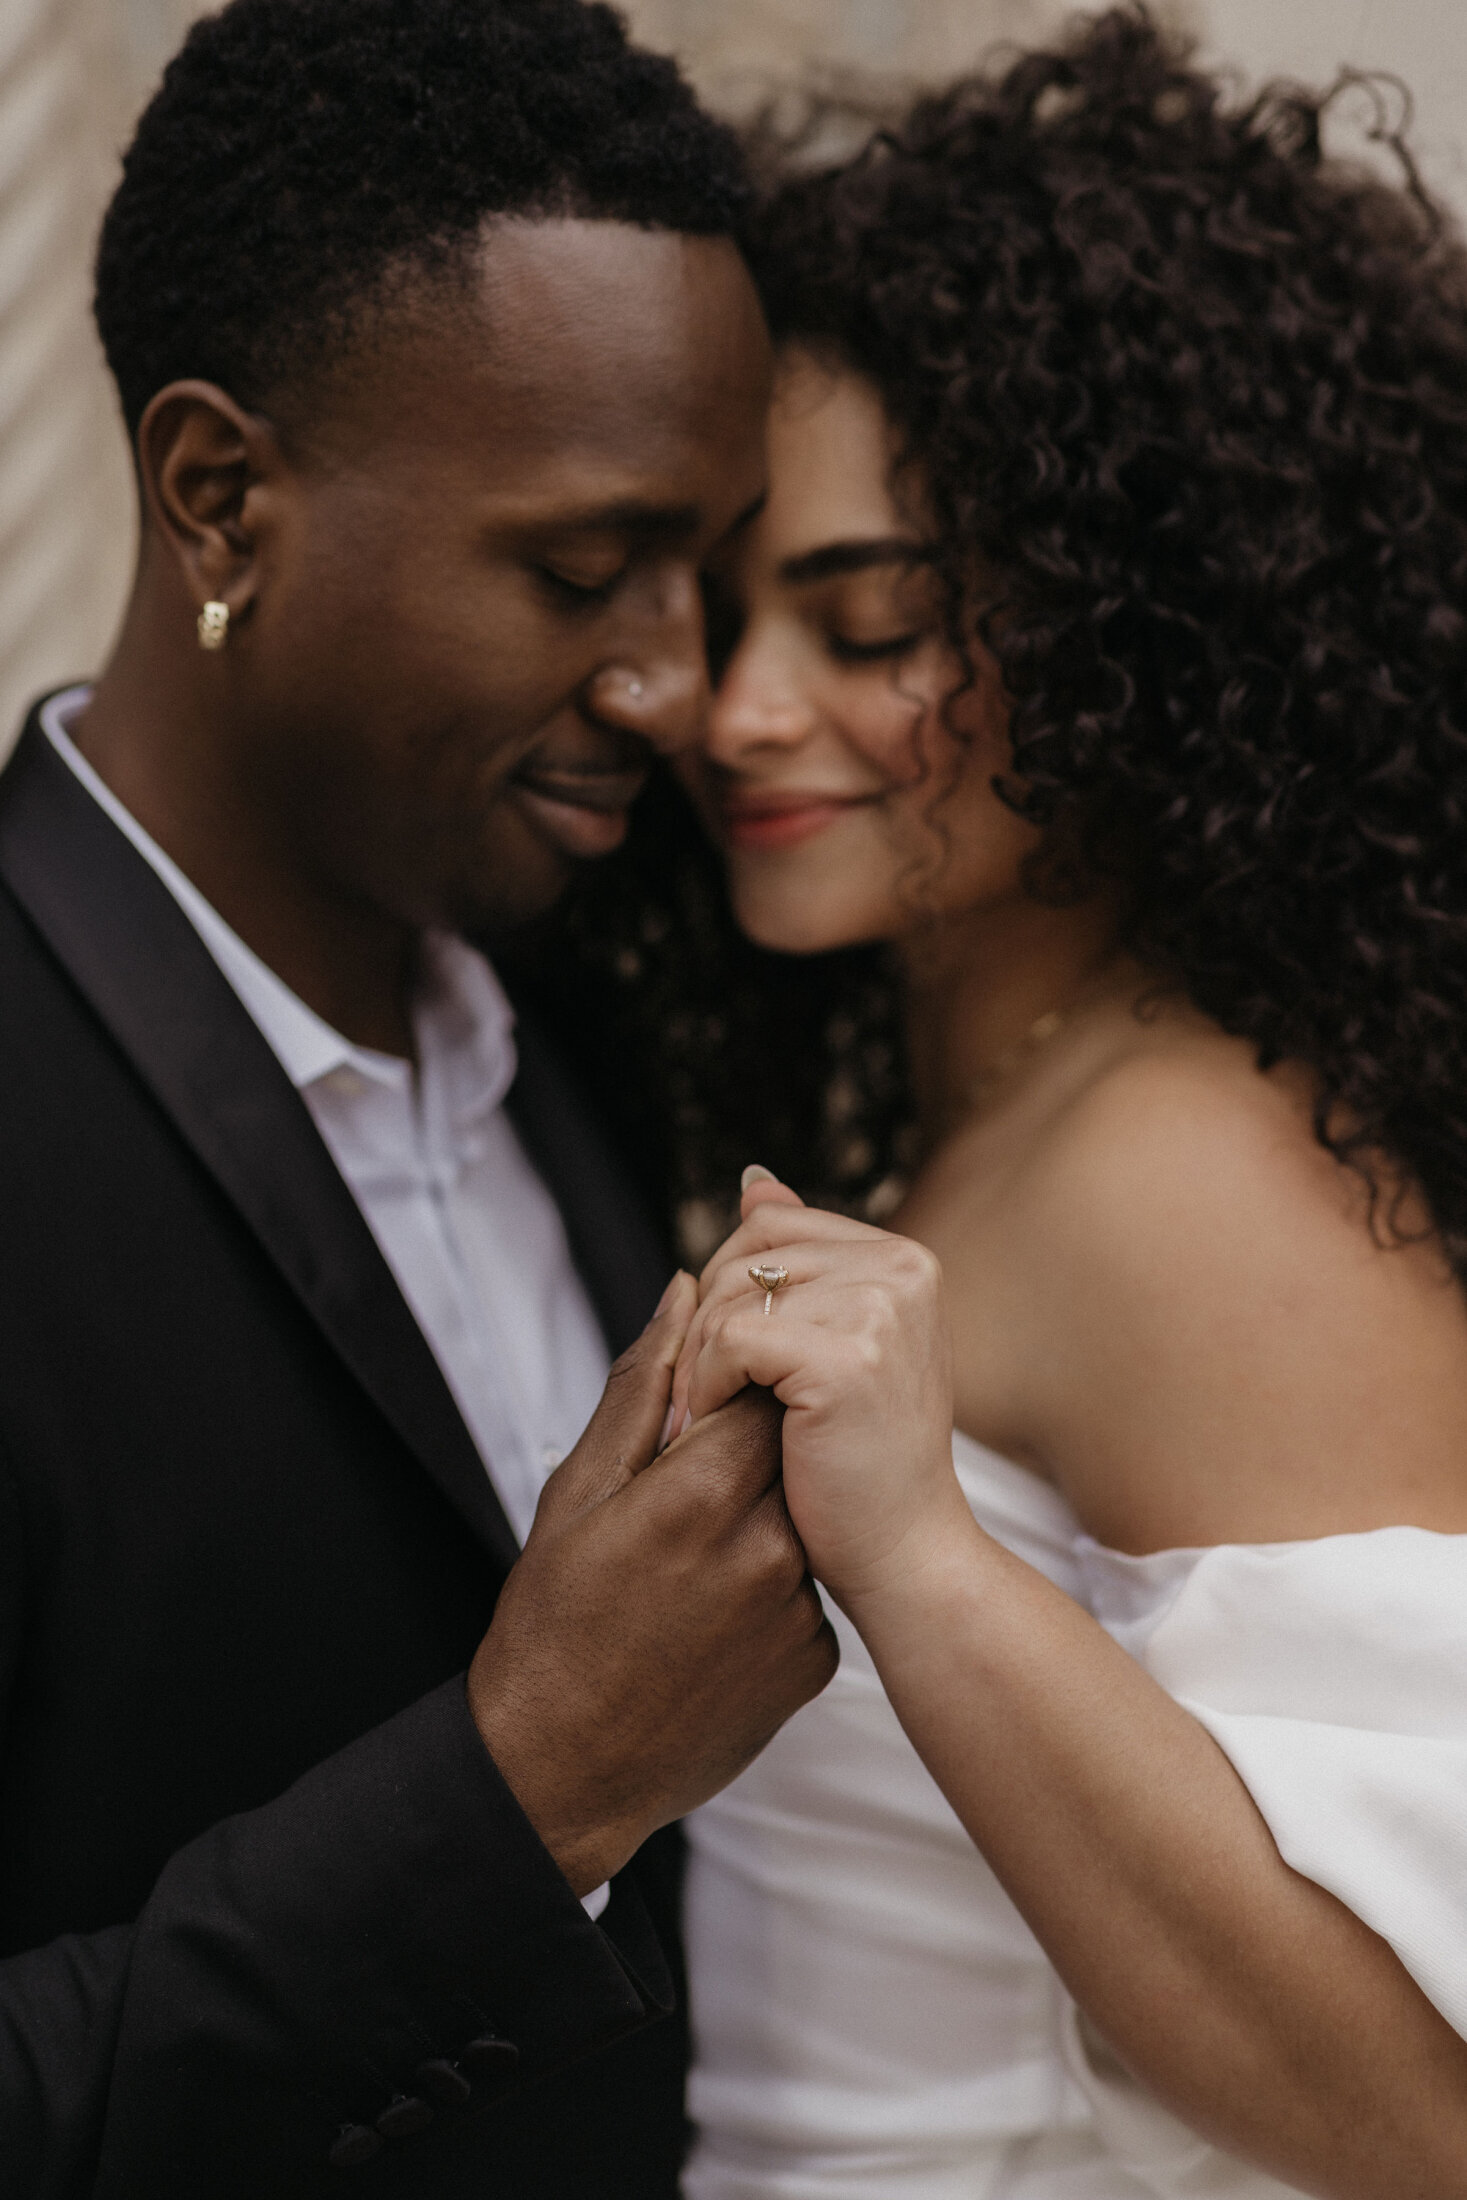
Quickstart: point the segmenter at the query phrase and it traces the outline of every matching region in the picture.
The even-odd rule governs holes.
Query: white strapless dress
[[[753,1767],[691,1819],[686,1921],[695,2049],[689,2104],[698,2134],[684,2184],[690,2200],[1280,2200],[1290,2189],[1206,2145],[1135,2085],[1094,2040],[1038,1945],[907,1742],[856,1631],[831,1607],[843,1658],[826,1692],[791,1719]],[[1467,2036],[1467,1539],[1402,1528],[1304,1543],[1122,1556],[1088,1540],[1057,1493],[1038,1478],[958,1434],[954,1462],[977,1520],[1082,1604],[1212,1732],[1249,1787],[1289,1864],[1329,1889],[1387,1939],[1448,2021]]]

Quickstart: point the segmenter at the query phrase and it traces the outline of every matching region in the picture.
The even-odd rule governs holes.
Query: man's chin
[[[480,943],[504,942],[535,931],[552,919],[588,866],[563,859],[552,859],[546,854],[535,863],[507,866],[489,879],[478,879],[462,887],[452,900],[448,920],[451,928]]]
[[[517,788],[512,801],[504,805],[471,866],[466,866],[447,899],[450,925],[473,939],[497,939],[532,930],[552,915],[579,881],[594,877],[600,862],[622,845],[629,826],[629,811],[577,811],[572,804],[543,801]],[[539,813],[567,812],[551,832]],[[593,821],[582,830],[582,819]]]

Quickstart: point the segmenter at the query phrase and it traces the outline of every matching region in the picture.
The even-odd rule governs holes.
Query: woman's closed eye
[[[803,613],[831,660],[844,668],[901,660],[933,637],[940,624],[933,580],[926,566],[894,572],[886,565],[839,579],[809,593]]]

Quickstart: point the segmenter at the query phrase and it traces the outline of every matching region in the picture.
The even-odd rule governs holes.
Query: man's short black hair
[[[247,406],[303,376],[349,339],[360,308],[398,266],[449,269],[493,214],[603,218],[695,235],[736,234],[746,205],[743,166],[733,134],[702,112],[672,60],[634,48],[613,9],[576,0],[238,0],[193,27],[141,120],[101,233],[96,269],[95,316],[131,431],[155,391],[181,376],[214,380]]]

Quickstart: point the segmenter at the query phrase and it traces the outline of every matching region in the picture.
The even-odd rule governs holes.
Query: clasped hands
[[[836,1214],[807,1208],[789,1186],[752,1171],[742,1199],[742,1222],[707,1263],[700,1281],[700,1299],[674,1373],[671,1425],[680,1430],[717,1411],[751,1383],[772,1392],[783,1407],[784,1499],[814,1575],[847,1608],[921,1562],[932,1537],[942,1535],[953,1494],[951,1348],[938,1261],[916,1242]],[[787,1273],[776,1294],[766,1292],[759,1270]]]
[[[791,1190],[763,1176],[745,1190],[741,1223],[696,1281],[680,1274],[641,1337],[617,1363],[584,1435],[546,1485],[529,1538],[467,1674],[468,1707],[489,1753],[574,1892],[584,1894],[618,1871],[651,1833],[724,1787],[832,1676],[839,1652],[810,1575],[815,1572],[847,1610],[920,1564],[949,1516],[952,1498],[950,1351],[937,1262],[909,1240],[803,1206]],[[747,1271],[762,1261],[789,1270],[770,1313]]]

